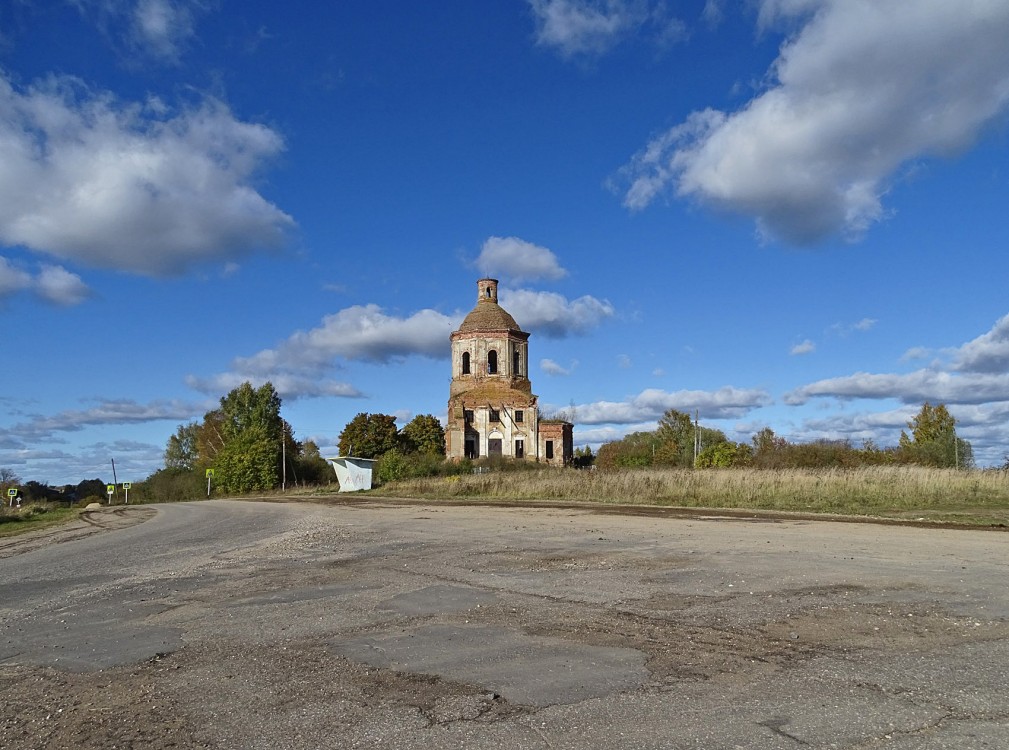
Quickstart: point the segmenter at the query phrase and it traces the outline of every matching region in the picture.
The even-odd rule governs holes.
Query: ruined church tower
[[[539,460],[562,465],[570,458],[572,424],[555,420],[539,422],[536,397],[533,393],[529,376],[528,343],[529,333],[522,331],[512,316],[497,303],[498,283],[497,279],[483,278],[477,282],[478,298],[475,306],[457,330],[451,334],[452,373],[446,434],[446,456],[451,459],[493,457]]]

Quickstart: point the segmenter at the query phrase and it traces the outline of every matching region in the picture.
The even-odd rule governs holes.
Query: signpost
[[[109,499],[109,504],[112,505],[112,496],[115,490],[115,484],[107,484],[106,489]]]
[[[207,489],[207,497],[210,498],[211,488],[211,480],[214,475],[214,469],[210,468],[206,469]]]
[[[15,499],[18,493],[18,489],[12,487],[8,489],[9,502],[9,506],[12,507],[14,506]]]
[[[122,487],[125,493],[125,504],[128,504],[128,493],[131,486],[131,482],[123,482]]]

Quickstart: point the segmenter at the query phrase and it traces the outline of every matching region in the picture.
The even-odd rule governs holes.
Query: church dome
[[[481,279],[478,283],[478,302],[471,312],[467,315],[458,330],[464,333],[470,332],[510,330],[517,331],[521,330],[512,316],[497,303],[497,279]]]

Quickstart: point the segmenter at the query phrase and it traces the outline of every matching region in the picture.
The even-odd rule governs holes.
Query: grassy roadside
[[[996,471],[963,471],[904,466],[838,470],[761,470],[749,469],[701,470],[653,469],[610,471],[549,470],[522,472],[504,472],[404,480],[384,485],[374,493],[387,496],[437,499],[552,500],[697,508],[747,509],[918,520],[975,525],[1009,525],[1009,475]]]
[[[20,508],[0,508],[0,537],[6,537],[62,524],[78,517],[81,512],[80,508],[56,506],[43,503],[33,503]]]

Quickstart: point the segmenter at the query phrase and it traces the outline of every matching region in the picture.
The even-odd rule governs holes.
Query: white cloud
[[[597,447],[605,443],[620,440],[632,433],[652,431],[656,429],[656,421],[652,420],[638,424],[624,424],[617,426],[603,426],[584,429],[576,427],[574,431],[574,441],[577,446],[587,444]]]
[[[683,391],[669,392],[657,389],[648,389],[622,402],[601,401],[576,406],[577,422],[581,424],[636,424],[659,419],[669,408],[693,413],[697,409],[701,417],[709,419],[739,418],[753,410],[769,404],[771,399],[768,393],[761,389],[743,389],[727,386],[713,391]]]
[[[912,347],[907,349],[901,357],[901,361],[911,361],[925,359],[931,355],[931,350],[925,347]]]
[[[5,258],[0,255],[0,297],[5,297],[12,293],[26,289],[32,286],[33,282],[32,276],[28,273],[14,266]]]
[[[269,380],[282,397],[290,399],[320,397],[361,397],[363,393],[351,384],[325,378],[323,373],[341,367],[341,359],[378,363],[386,363],[411,356],[438,358],[448,357],[450,351],[449,336],[461,321],[459,316],[447,316],[430,309],[421,310],[406,318],[389,316],[376,304],[349,307],[324,318],[319,326],[307,331],[297,331],[274,348],[263,350],[249,357],[238,357],[232,363],[232,371],[206,377],[188,375],[186,382],[194,389],[209,394],[225,393],[247,380],[258,385]]]
[[[179,55],[181,45],[193,35],[192,17],[189,6],[183,2],[172,2],[168,0],[139,0],[133,12],[133,27],[135,36],[141,47],[146,49],[156,56],[175,61]]]
[[[359,390],[350,384],[328,379],[318,379],[281,372],[276,372],[268,376],[258,376],[232,372],[219,374],[205,378],[190,375],[186,377],[187,385],[197,391],[213,396],[218,396],[229,392],[247,381],[257,388],[269,380],[279,395],[284,399],[293,400],[300,398],[329,397],[358,398],[364,396]]]
[[[29,291],[48,302],[63,306],[71,306],[79,304],[93,295],[91,289],[75,274],[60,266],[43,265],[37,275],[16,267],[0,255],[0,297],[5,297],[16,292]]]
[[[807,339],[791,347],[790,352],[791,355],[803,355],[811,353],[815,351],[816,347],[815,343],[808,339]]]
[[[865,399],[894,399],[911,404],[927,401],[951,404],[980,404],[993,401],[1009,400],[1009,373],[968,373],[960,374],[931,369],[922,369],[908,374],[879,374],[860,372],[851,375],[821,380],[790,391],[784,395],[784,402],[791,405],[801,405],[814,398]]]
[[[846,337],[853,333],[867,332],[873,328],[878,321],[875,319],[866,317],[854,323],[836,323],[831,326],[829,330],[832,333],[842,337]]]
[[[549,376],[567,376],[571,374],[577,365],[577,361],[573,361],[569,367],[564,367],[550,358],[545,358],[540,361],[540,369]]]
[[[624,369],[628,369],[632,367],[633,363],[630,357],[626,354],[619,354],[617,357],[617,364],[619,368]]]
[[[960,347],[955,353],[954,357],[956,369],[966,372],[993,373],[1005,372],[1009,367],[1009,314],[996,322],[992,329]]]
[[[605,53],[625,38],[646,28],[657,43],[664,44],[682,39],[686,34],[683,22],[668,14],[664,3],[645,0],[528,0],[536,23],[536,39],[538,44],[556,49],[564,58]]]
[[[430,309],[421,310],[406,318],[389,316],[376,304],[349,307],[324,318],[321,325],[308,331],[297,331],[275,349],[267,349],[247,358],[237,358],[233,365],[239,373],[265,374],[286,368],[295,372],[313,373],[332,366],[337,358],[384,363],[394,359],[415,355],[436,358],[448,357],[450,351],[449,336],[461,321],[458,317],[451,317]]]
[[[70,306],[78,304],[90,297],[92,293],[89,287],[76,275],[59,266],[45,265],[42,269],[36,281],[36,290],[39,295],[49,301],[59,305]]]
[[[542,279],[557,280],[567,275],[567,271],[561,267],[554,253],[548,249],[525,241],[515,237],[490,237],[485,242],[476,262],[477,268],[486,276],[501,276],[513,282],[538,280]]]
[[[130,57],[153,59],[161,63],[176,64],[195,36],[195,21],[197,16],[207,11],[212,4],[206,0],[72,0],[85,18],[95,23],[104,34],[109,43],[121,53]]]
[[[522,289],[518,290],[502,289],[499,296],[502,306],[509,311],[524,330],[541,334],[549,338],[563,338],[570,335],[583,334],[601,324],[603,320],[613,316],[615,311],[610,302],[587,295],[570,301],[560,294],[549,292],[540,292]]]
[[[250,184],[258,168],[283,150],[282,137],[266,126],[238,121],[221,101],[207,99],[172,116],[158,101],[144,105],[120,102],[107,92],[94,92],[73,78],[50,78],[20,92],[0,73],[0,164],[0,242],[83,264],[156,276],[183,272],[192,265],[209,261],[228,261],[256,250],[281,247],[294,224],[293,219],[261,196]]]
[[[598,54],[606,51],[618,42],[623,35],[642,21],[641,12],[635,8],[639,4],[612,0],[528,0],[537,24],[537,43],[555,48],[564,56],[572,56],[580,54]]]
[[[855,238],[885,215],[882,199],[900,168],[915,158],[953,155],[970,146],[1009,104],[1009,4],[982,0],[893,2],[870,0],[763,0],[760,24],[800,24],[799,30],[785,42],[772,69],[772,85],[737,112],[727,113],[710,109],[693,113],[681,124],[653,139],[623,171],[630,181],[624,203],[634,209],[642,209],[667,190],[718,209],[754,217],[762,234],[794,244],[809,244],[839,232]]]
[[[26,441],[49,438],[59,432],[77,432],[88,426],[134,424],[166,420],[177,420],[184,421],[204,414],[209,405],[171,400],[159,400],[144,404],[128,399],[102,399],[92,408],[81,410],[67,410],[50,416],[32,415],[27,420],[8,428],[0,428],[0,437],[7,436]]]

